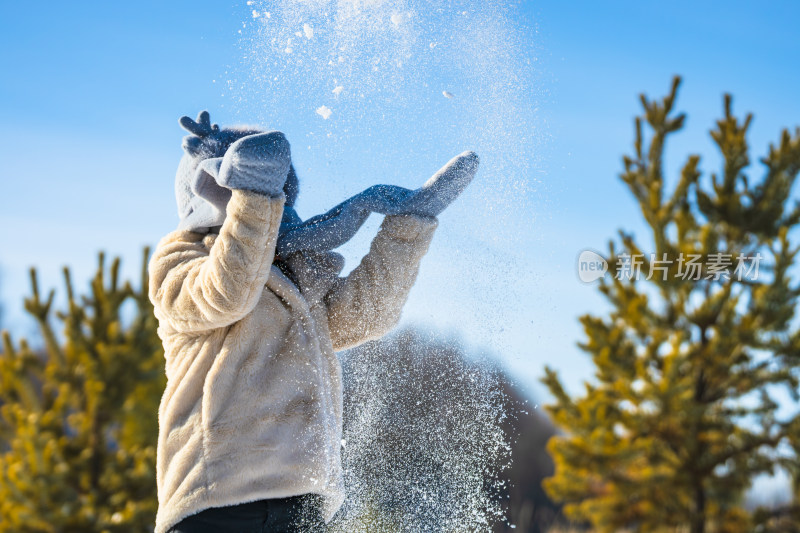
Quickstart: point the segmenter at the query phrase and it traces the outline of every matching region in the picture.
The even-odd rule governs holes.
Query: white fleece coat
[[[219,235],[176,230],[162,239],[149,262],[150,294],[159,323],[158,332],[165,348],[167,385],[160,404],[157,475],[159,505],[155,533],[163,533],[186,517],[208,508],[311,493],[324,495],[326,521],[330,520],[344,499],[341,467],[342,401],[341,366],[334,352],[382,336],[396,323],[436,226],[436,219],[408,216],[386,217],[369,253],[346,278],[338,277],[342,265],[323,254],[296,254],[288,261],[294,283],[272,262],[284,199],[234,189]]]

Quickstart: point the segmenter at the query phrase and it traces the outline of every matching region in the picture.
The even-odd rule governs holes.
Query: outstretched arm
[[[372,242],[370,251],[347,277],[339,279],[325,297],[332,343],[335,350],[345,349],[384,336],[397,322],[417,275],[420,261],[427,251],[437,224],[437,219],[412,215],[386,216],[378,234]]]
[[[389,214],[399,202],[414,192],[399,186],[376,185],[346,200],[325,213],[311,218],[306,221],[302,221],[288,209],[281,228],[277,249],[278,256],[286,257],[293,252],[303,250],[321,252],[335,249],[347,242],[355,235],[371,213]]]
[[[288,210],[281,228],[277,249],[278,256],[285,257],[294,252],[303,250],[321,252],[332,250],[349,241],[372,213],[387,215],[415,215],[434,218],[449,205],[469,185],[477,170],[479,157],[473,152],[464,152],[450,161],[420,188],[414,191],[397,186],[385,185],[376,185],[343,202],[324,214],[316,216],[304,222],[292,211]]]
[[[334,349],[345,349],[382,336],[396,324],[417,275],[420,261],[427,251],[438,222],[435,217],[461,193],[472,180],[478,168],[478,156],[472,152],[465,152],[451,160],[422,187],[414,191],[393,191],[397,196],[386,201],[382,207],[387,215],[367,254],[349,276],[336,282],[325,298],[328,310],[329,326]]]

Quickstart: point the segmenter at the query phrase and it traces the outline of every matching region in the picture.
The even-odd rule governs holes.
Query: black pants
[[[268,499],[227,507],[210,508],[186,518],[170,529],[168,533],[316,533],[325,531],[325,524],[322,515],[322,498],[314,494],[278,499]]]

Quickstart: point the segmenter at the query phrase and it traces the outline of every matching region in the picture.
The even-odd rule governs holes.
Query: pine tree
[[[2,331],[3,327],[4,312],[4,308],[2,302],[2,300],[0,300],[0,331]],[[2,273],[2,269],[0,269],[0,289],[2,289],[2,280],[3,282]],[[1,298],[2,294],[0,291],[0,296]]]
[[[145,250],[140,290],[119,282],[119,259],[114,260],[107,272],[102,253],[89,296],[76,297],[68,269],[64,268],[68,309],[56,315],[64,327],[62,336],[51,326],[54,291],[44,300],[40,294],[36,271],[31,269],[32,296],[24,302],[27,311],[35,318],[44,341],[44,350],[34,350],[24,339],[16,346],[8,332],[3,332],[3,350],[0,360],[0,532],[110,532],[153,531],[156,509],[155,458],[158,404],[165,384],[162,345],[156,333],[157,324],[147,294],[146,260],[149,252]]]
[[[565,434],[550,440],[548,447],[556,462],[556,473],[544,483],[550,496],[564,503],[569,518],[590,522],[598,531],[653,531],[686,528],[693,533],[709,531],[751,531],[761,528],[800,529],[796,506],[750,513],[744,508],[743,495],[755,476],[783,467],[798,475],[798,419],[779,419],[775,392],[785,386],[797,403],[800,336],[795,314],[800,287],[791,280],[798,250],[789,237],[800,217],[800,204],[790,205],[790,191],[800,169],[800,128],[792,136],[787,130],[762,160],[765,172],[758,182],[744,172],[750,163],[746,137],[752,115],[741,121],[732,115],[730,95],[724,97],[724,116],[710,133],[724,160],[720,174],[701,179],[700,156],[690,155],[676,180],[665,182],[663,161],[666,139],[683,127],[685,115],[672,113],[680,78],[675,79],[670,94],[660,102],[641,97],[645,113],[636,120],[634,154],[625,158],[622,179],[638,203],[648,230],[650,253],[631,234],[620,230],[618,242],[609,242],[609,272],[598,286],[611,308],[607,316],[582,316],[586,340],[579,346],[590,355],[596,374],[581,396],[570,397],[551,368],[543,379],[556,400],[547,408]],[[795,446],[796,454],[786,453],[787,444]],[[647,140],[642,130],[643,121],[649,126]]]

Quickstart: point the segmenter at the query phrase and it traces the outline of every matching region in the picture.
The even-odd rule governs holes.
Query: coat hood
[[[203,110],[195,121],[184,115],[179,121],[180,125],[191,133],[183,139],[182,146],[184,153],[179,163],[175,180],[175,193],[180,222],[178,228],[184,230],[207,232],[209,228],[222,225],[225,219],[227,202],[230,198],[230,190],[218,185],[215,178],[219,170],[222,159],[230,146],[240,138],[268,131],[258,127],[243,125],[220,129],[217,124],[211,124],[208,112]],[[286,206],[293,207],[299,191],[299,183],[294,169],[291,165],[284,188],[286,199]]]

